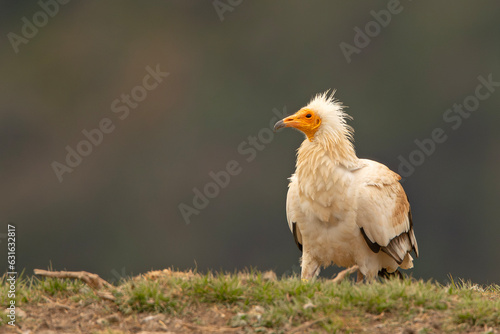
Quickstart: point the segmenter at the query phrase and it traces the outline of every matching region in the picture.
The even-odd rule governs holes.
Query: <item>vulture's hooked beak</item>
[[[275,132],[280,129],[286,127],[286,125],[283,120],[281,120],[277,122],[274,126],[274,132]]]
[[[290,117],[288,117],[277,122],[274,127],[274,132],[282,128],[289,127],[299,127],[303,124],[298,120],[293,118],[295,117],[292,116]]]

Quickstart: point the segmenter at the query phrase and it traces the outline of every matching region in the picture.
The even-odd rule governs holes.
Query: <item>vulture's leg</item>
[[[357,272],[357,283],[359,283],[363,282],[364,278],[364,276],[359,269]]]
[[[301,279],[306,280],[312,279],[318,275],[320,271],[320,264],[309,255],[308,252],[304,251],[301,264],[302,269],[301,274]]]

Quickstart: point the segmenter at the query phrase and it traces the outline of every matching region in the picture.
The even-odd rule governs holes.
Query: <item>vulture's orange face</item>
[[[307,136],[310,141],[312,141],[315,135],[321,124],[321,118],[312,109],[303,108],[294,114],[284,119],[277,122],[274,127],[275,131],[281,128],[288,127],[292,127],[297,129],[303,132]]]

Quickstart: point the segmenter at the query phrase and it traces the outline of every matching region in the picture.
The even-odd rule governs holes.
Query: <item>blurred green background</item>
[[[355,27],[362,29],[391,1],[354,2],[300,1],[207,1],[74,1],[59,5],[58,11],[44,23],[40,2],[2,1],[0,7],[2,42],[0,52],[0,196],[1,246],[5,250],[7,223],[16,224],[18,269],[47,268],[91,271],[110,279],[166,267],[233,270],[254,267],[283,274],[298,271],[299,252],[286,223],[285,206],[287,179],[294,170],[295,152],[304,136],[294,131],[281,131],[265,144],[250,163],[237,147],[268,127],[275,114],[274,109],[291,114],[306,104],[313,95],[333,87],[351,115],[358,156],[378,160],[398,172],[401,157],[407,159],[417,147],[414,141],[428,139],[435,128],[443,128],[448,138],[403,182],[411,203],[421,256],[415,263],[414,276],[445,281],[448,274],[482,283],[500,282],[500,206],[497,202],[500,194],[500,150],[499,113],[500,89],[494,92],[455,130],[443,118],[445,111],[474,93],[480,75],[500,82],[500,3],[496,1],[401,1],[398,12],[348,63],[339,46],[343,42],[354,45]],[[201,189],[211,180],[209,173],[223,170],[231,159],[240,163],[242,171],[186,225],[178,205],[192,205],[194,188]],[[74,149],[85,138],[81,131],[96,129],[103,118],[109,118],[116,128],[60,182],[50,164],[65,161],[67,144]],[[123,121],[112,111],[111,103],[142,83],[149,67],[170,73]],[[9,32],[22,36],[23,17],[33,24],[34,16],[40,26],[36,35],[14,48],[9,39]]]

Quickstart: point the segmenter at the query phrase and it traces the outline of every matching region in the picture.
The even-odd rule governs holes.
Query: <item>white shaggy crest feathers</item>
[[[313,110],[322,120],[321,125],[316,133],[312,142],[304,141],[302,145],[299,149],[299,156],[304,155],[304,159],[309,159],[307,151],[321,151],[327,153],[336,164],[340,164],[348,168],[355,168],[358,162],[353,145],[353,136],[354,130],[351,126],[347,125],[346,119],[352,119],[352,117],[344,112],[342,104],[334,98],[335,90],[331,94],[327,91],[316,95],[304,109]],[[297,167],[301,161],[297,160]],[[317,153],[313,155],[317,156]]]

